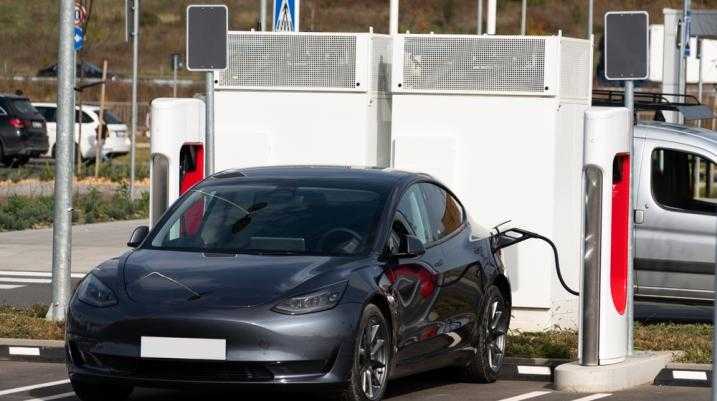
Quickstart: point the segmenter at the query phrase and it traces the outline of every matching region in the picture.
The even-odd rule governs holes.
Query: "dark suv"
[[[49,147],[45,119],[32,105],[28,98],[20,96],[0,94],[0,162],[5,165],[14,167],[24,165],[32,157],[37,157],[47,152]]]

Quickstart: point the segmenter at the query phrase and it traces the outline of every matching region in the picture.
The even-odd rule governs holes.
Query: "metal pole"
[[[74,26],[75,4],[74,0],[61,0],[59,11],[59,51],[57,111],[57,131],[54,200],[52,279],[52,301],[47,315],[47,319],[60,322],[64,321],[71,288],[70,276],[71,270],[71,241],[73,157],[74,143],[74,119],[75,103],[74,99],[75,73]]]
[[[133,21],[132,44],[132,94],[131,117],[131,138],[130,161],[130,182],[129,184],[130,198],[134,199],[135,170],[136,156],[136,135],[138,123],[138,64],[139,50],[138,46],[139,28],[139,14],[140,0],[134,0],[133,5]]]
[[[267,31],[267,0],[261,0],[260,9],[260,14],[261,12],[260,18],[261,30],[263,31]]]
[[[179,69],[178,62],[178,56],[175,55],[171,58],[173,58],[173,97],[177,97],[178,76],[178,67]]]
[[[389,33],[393,35],[394,34],[398,34],[399,28],[399,0],[390,0],[390,20]]]
[[[104,115],[105,111],[106,83],[107,75],[108,62],[105,58],[103,62],[102,82],[100,96],[100,114],[99,116],[100,122],[96,136],[96,141],[97,145],[95,149],[95,169],[94,173],[95,177],[99,177],[99,170],[101,159],[101,149],[103,146],[104,140],[103,136],[106,124]]]
[[[477,0],[478,5],[477,12],[477,34],[480,35],[483,33],[483,4],[484,0]]]
[[[522,0],[521,19],[521,35],[526,35],[526,31],[527,27],[526,22],[527,24],[527,0]]]
[[[588,39],[592,38],[593,34],[594,6],[594,0],[589,0],[588,3],[588,8],[587,35],[587,39]]]
[[[205,109],[206,113],[205,124],[205,153],[206,155],[205,176],[209,176],[214,173],[215,161],[215,155],[214,114],[214,72],[209,71],[206,75],[206,90]]]
[[[686,31],[689,24],[690,0],[684,0],[683,5],[683,12],[681,24],[680,37],[680,53],[679,94],[686,94],[686,76],[687,56],[686,51],[689,39],[689,33]],[[680,113],[680,123],[683,121]]]
[[[628,255],[627,298],[626,316],[628,329],[627,338],[627,355],[632,357],[633,351],[634,311],[634,265],[634,251],[635,235],[633,223],[634,207],[636,203],[635,178],[635,172],[636,174],[633,130],[631,130],[630,141],[630,190],[629,205],[628,209],[630,214],[629,224]],[[625,82],[625,93],[624,98],[625,106],[630,112],[630,118],[634,121],[634,81],[629,80]],[[633,127],[635,122],[633,121]]]
[[[486,33],[490,35],[495,35],[496,31],[497,5],[497,0],[488,0],[487,19],[486,29]]]
[[[697,53],[697,57],[699,65],[698,72],[698,99],[701,104],[703,101],[703,57],[702,59],[703,51],[703,40],[698,38],[697,47],[698,45]],[[698,127],[702,127],[702,120],[697,120]]]

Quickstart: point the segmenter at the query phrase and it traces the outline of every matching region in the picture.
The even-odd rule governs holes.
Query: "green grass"
[[[37,179],[41,181],[50,181],[54,180],[55,172],[55,166],[48,160],[43,163],[28,165],[18,168],[4,168],[0,169],[0,182],[4,181],[17,182],[27,179]],[[101,178],[107,179],[113,182],[120,183],[128,180],[130,175],[130,154],[115,158],[110,161],[102,161],[100,165],[99,176]],[[149,177],[149,162],[150,152],[149,148],[137,148],[135,168],[135,174],[136,180],[143,180]],[[94,177],[95,165],[92,163],[82,165],[78,175],[79,179]]]
[[[127,186],[123,186],[111,194],[102,193],[95,189],[85,194],[74,196],[73,224],[84,224],[111,221],[147,218],[149,206],[149,194],[144,192],[139,199],[131,200]],[[46,227],[52,225],[54,204],[52,196],[30,196],[12,195],[0,204],[0,231],[12,231]]]
[[[668,351],[681,351],[685,354],[678,358],[676,362],[703,363],[712,363],[712,334],[713,326],[709,324],[677,324],[669,323],[649,324],[635,323],[634,340],[635,348],[639,350]],[[542,332],[510,332],[507,348],[507,355],[517,357],[548,358],[577,359],[577,332],[572,330],[553,330]]]

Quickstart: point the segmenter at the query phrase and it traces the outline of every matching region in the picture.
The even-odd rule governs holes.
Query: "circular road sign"
[[[81,4],[79,3],[75,3],[75,11],[74,24],[77,26],[81,26],[86,21],[87,17],[87,11],[85,7]]]

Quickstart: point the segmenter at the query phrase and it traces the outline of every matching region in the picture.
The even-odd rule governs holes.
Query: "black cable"
[[[539,239],[544,241],[548,243],[551,247],[553,251],[555,261],[556,271],[559,281],[565,290],[572,295],[579,296],[579,292],[572,289],[568,286],[564,280],[561,272],[558,254],[557,248],[552,240],[548,239],[548,238],[535,233],[531,233],[533,238]]]

